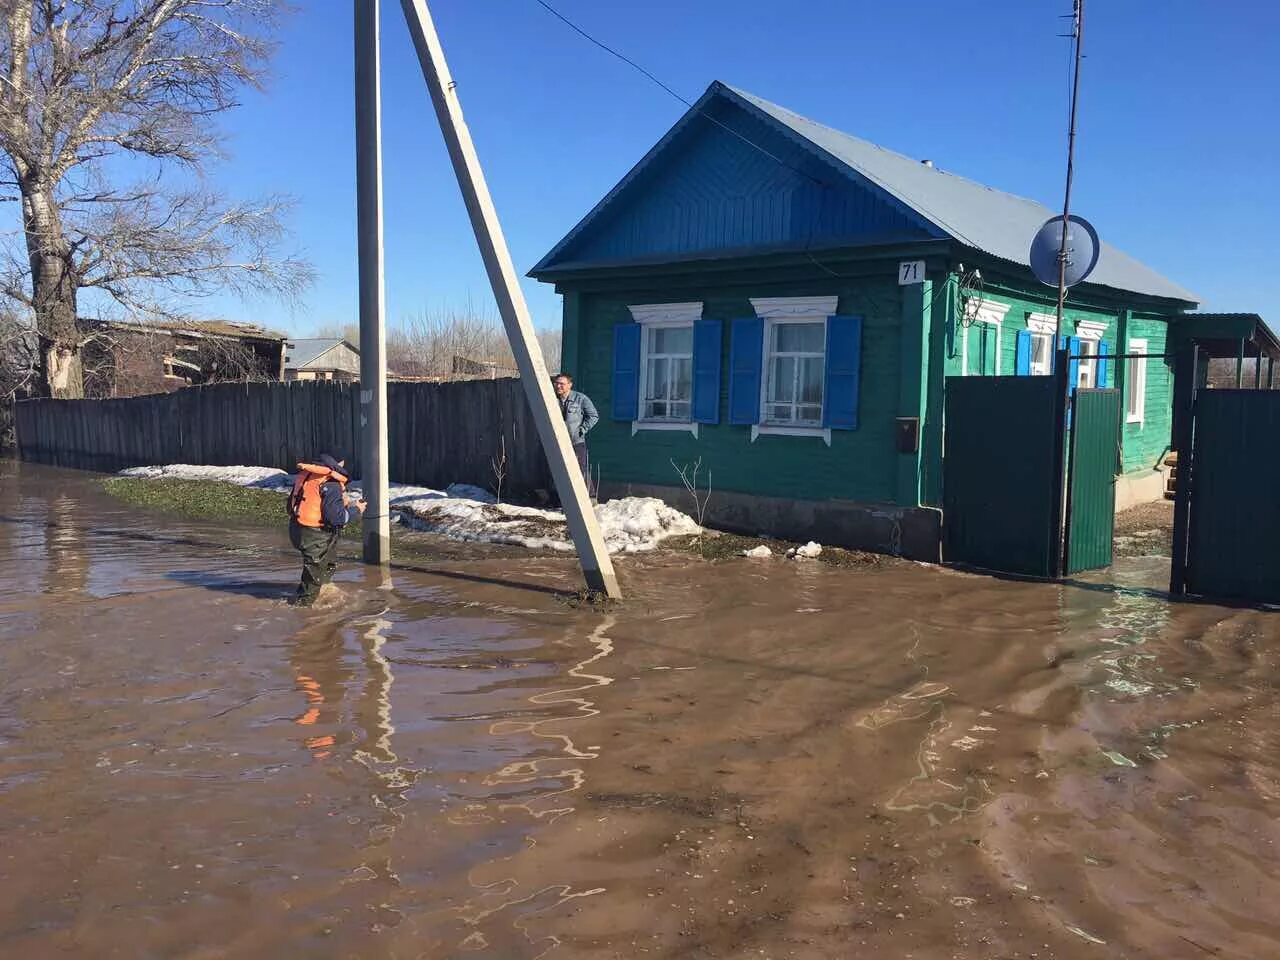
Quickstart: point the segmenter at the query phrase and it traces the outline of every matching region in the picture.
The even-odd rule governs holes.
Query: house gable
[[[824,158],[819,152],[714,86],[587,217],[530,272],[543,277],[562,271],[634,263],[670,261],[839,246],[910,242],[945,238],[942,230],[865,178]]]

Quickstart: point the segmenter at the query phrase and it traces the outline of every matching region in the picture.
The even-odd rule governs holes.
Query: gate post
[[[1052,526],[1049,542],[1051,553],[1051,576],[1055,579],[1062,578],[1065,567],[1066,538],[1064,534],[1065,514],[1065,502],[1067,494],[1066,473],[1066,437],[1071,385],[1069,381],[1069,350],[1061,349],[1056,352],[1053,374],[1056,382],[1054,413],[1055,435],[1053,449],[1054,463],[1052,504],[1050,521]]]
[[[1173,596],[1184,596],[1187,591],[1187,564],[1189,553],[1189,531],[1191,498],[1193,479],[1194,411],[1200,360],[1200,348],[1193,342],[1182,349],[1176,358],[1174,376],[1172,448],[1177,455],[1170,590]]]

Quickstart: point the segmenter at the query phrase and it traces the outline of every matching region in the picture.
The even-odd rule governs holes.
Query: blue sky
[[[1060,38],[1070,0],[993,0],[972,4],[926,0],[903,4],[824,0],[787,4],[762,0],[554,0],[564,13],[641,63],[691,100],[719,78],[822,122],[1008,191],[1060,206],[1068,87],[1068,42]],[[1203,296],[1205,309],[1256,310],[1280,322],[1280,230],[1280,128],[1264,119],[1276,112],[1274,63],[1280,53],[1280,5],[1255,1],[1221,5],[1195,0],[1097,0],[1088,4],[1074,211],[1090,218],[1106,239]],[[517,266],[524,272],[610,188],[683,112],[683,106],[628,67],[585,42],[531,0],[435,0],[432,8]],[[203,303],[202,311],[299,333],[356,319],[351,3],[346,0],[302,0],[284,31],[271,85],[225,120],[231,156],[211,177],[232,196],[287,192],[296,197],[295,244],[316,266],[319,280],[300,308],[229,298]],[[423,308],[493,302],[397,1],[383,0],[387,318],[393,325]],[[537,324],[559,325],[559,299],[543,284],[524,285]]]

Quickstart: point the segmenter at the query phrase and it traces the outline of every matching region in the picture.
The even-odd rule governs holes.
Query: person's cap
[[[319,459],[320,463],[328,467],[332,470],[343,470],[342,462],[346,459],[341,454],[333,452],[322,453]]]

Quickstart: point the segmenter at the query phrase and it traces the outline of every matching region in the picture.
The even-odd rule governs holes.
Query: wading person
[[[314,603],[323,585],[330,580],[336,565],[334,558],[341,529],[351,520],[353,510],[362,516],[366,503],[352,499],[345,490],[348,482],[344,460],[324,453],[316,463],[298,463],[299,472],[288,500],[290,541],[302,555],[303,569],[300,583],[293,603],[300,606],[309,606]]]
[[[568,374],[560,373],[553,378],[553,385],[569,435],[574,453],[584,478],[589,495],[594,500],[596,492],[593,488],[587,446],[587,435],[600,419],[592,400],[584,394],[573,389],[573,380]]]

